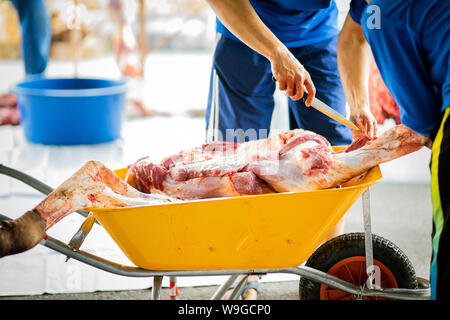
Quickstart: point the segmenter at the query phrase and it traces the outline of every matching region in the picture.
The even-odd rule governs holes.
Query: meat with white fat
[[[307,130],[297,129],[278,134],[268,139],[252,141],[234,145],[217,151],[203,153],[199,150],[207,149],[207,145],[200,148],[184,151],[179,154],[167,158],[159,164],[150,163],[143,161],[136,164],[131,170],[137,189],[143,192],[151,193],[157,190],[171,196],[183,199],[194,199],[280,192],[305,191],[335,187],[375,166],[419,149],[425,144],[425,138],[402,125],[397,125],[376,139],[370,142],[367,138],[362,138],[347,148],[346,152],[334,152],[328,141],[321,136]]]

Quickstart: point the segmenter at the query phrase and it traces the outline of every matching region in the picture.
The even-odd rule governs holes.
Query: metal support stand
[[[90,212],[89,215],[85,220],[79,229],[71,239],[68,245],[74,251],[75,251],[79,250],[82,244],[91,230],[93,225],[95,221],[94,215]],[[66,262],[70,259],[70,255],[66,257]]]
[[[242,293],[248,280],[248,275],[245,275],[239,282],[238,284],[231,294],[229,300],[237,300],[238,298]]]
[[[376,281],[380,275],[373,263],[373,244],[371,226],[370,203],[370,196],[369,189],[367,189],[362,196],[363,218],[364,222],[365,244],[366,270],[367,276],[368,274],[368,279],[366,284],[369,289],[375,289],[375,287],[379,287],[379,281]]]
[[[163,280],[163,276],[154,276],[153,278],[152,297],[153,300],[160,300],[160,295],[162,280]]]
[[[226,292],[234,282],[237,278],[238,276],[236,273],[235,275],[231,275],[217,290],[213,295],[210,300],[219,300],[223,297]]]

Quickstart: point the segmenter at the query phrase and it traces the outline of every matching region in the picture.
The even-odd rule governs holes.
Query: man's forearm
[[[281,48],[285,46],[276,38],[259,17],[248,0],[207,0],[221,22],[238,38],[254,50],[270,60],[277,54],[277,50],[281,50]]]
[[[279,90],[281,90],[294,101],[303,98],[305,89],[308,91],[308,97],[305,102],[307,106],[311,105],[315,95],[316,90],[309,74],[300,62],[289,50],[271,31],[260,18],[248,0],[207,0],[213,10],[224,25],[238,38],[253,50],[265,57],[270,61],[272,73],[278,83]]]
[[[348,17],[339,36],[338,45],[338,65],[341,78],[347,100],[349,104],[350,108],[367,107],[369,104],[368,82],[370,70],[371,56],[371,50],[363,35],[360,25],[356,24],[350,17]]]

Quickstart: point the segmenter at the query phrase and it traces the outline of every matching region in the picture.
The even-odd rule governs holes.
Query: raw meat
[[[150,193],[158,190],[168,195],[182,199],[194,199],[267,193],[274,192],[303,191],[336,187],[342,183],[380,163],[386,162],[419,149],[425,144],[425,138],[415,133],[402,124],[386,132],[377,139],[370,141],[366,138],[356,141],[342,153],[335,153],[326,139],[312,132],[298,129],[281,133],[269,139],[253,141],[240,144],[219,143],[209,144],[169,157],[159,164],[140,162],[131,168],[137,190]]]
[[[182,199],[195,199],[268,193],[275,192],[272,186],[265,181],[255,172],[248,169],[248,165],[263,161],[272,161],[276,164],[282,156],[299,146],[316,146],[325,148],[331,151],[331,147],[328,141],[321,136],[309,131],[298,129],[280,133],[268,139],[257,140],[239,144],[226,142],[213,142],[194,149],[181,152],[165,159],[159,164],[141,162],[132,168],[132,173],[137,189],[146,192],[161,191],[168,195]]]
[[[17,104],[16,96],[11,93],[8,93],[0,95],[0,125],[19,125],[20,121],[20,113]]]

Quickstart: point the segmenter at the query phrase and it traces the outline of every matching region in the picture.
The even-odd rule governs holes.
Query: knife
[[[311,105],[313,107],[324,114],[340,123],[354,130],[360,130],[356,125],[339,113],[320,100],[315,97],[314,98]],[[308,94],[305,89],[304,93],[303,98],[302,98],[305,103],[308,97]],[[272,77],[272,81],[276,82],[277,81],[273,75]]]
[[[315,97],[314,97],[312,102],[311,105],[313,107],[324,114],[340,123],[354,130],[360,130],[356,125],[339,113],[320,100]],[[302,98],[305,102],[308,96],[308,93],[305,91],[303,98]]]

